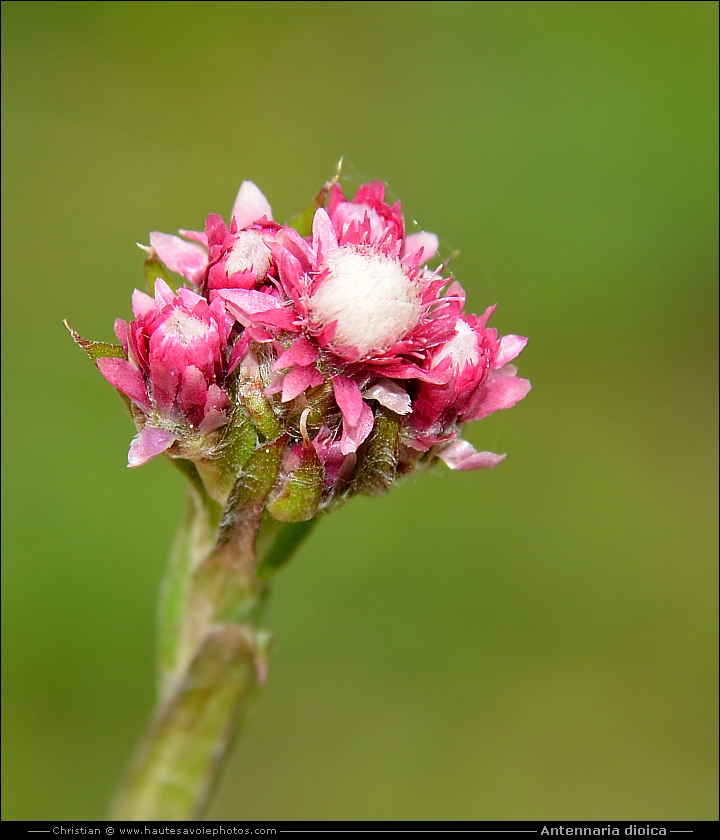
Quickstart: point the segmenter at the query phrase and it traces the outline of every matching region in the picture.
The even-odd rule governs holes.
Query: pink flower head
[[[253,182],[245,181],[241,186],[233,209],[230,227],[226,226],[221,217],[214,214],[208,215],[205,233],[209,250],[209,266],[207,285],[212,300],[214,290],[226,288],[251,289],[260,287],[268,282],[268,276],[276,273],[272,260],[271,245],[280,226],[272,220],[271,208],[265,197]]]
[[[98,367],[105,378],[137,407],[146,418],[129,451],[129,466],[138,466],[192,433],[206,434],[226,424],[229,399],[223,385],[227,367],[227,344],[233,322],[220,299],[209,304],[206,299],[185,287],[174,293],[163,280],[157,280],[154,298],[136,290],[133,296],[134,320],[128,323],[120,319],[116,321],[115,330],[128,359],[104,358],[98,359]]]
[[[511,363],[528,340],[516,335],[501,336],[487,323],[495,307],[478,316],[464,312],[465,294],[460,284],[427,266],[437,253],[438,237],[424,230],[408,235],[400,203],[388,204],[381,181],[363,184],[349,200],[338,183],[328,183],[298,220],[301,232],[274,222],[269,202],[253,182],[244,181],[238,193],[228,225],[220,215],[208,214],[204,232],[180,231],[182,237],[151,233],[149,255],[189,281],[195,289],[182,288],[176,293],[158,279],[154,298],[137,291],[133,297],[134,321],[116,321],[116,332],[122,346],[94,345],[73,334],[92,357],[107,380],[130,400],[139,431],[130,448],[129,463],[134,467],[177,444],[171,453],[192,459],[209,476],[214,469],[222,474],[214,486],[219,498],[231,487],[249,452],[264,440],[288,449],[270,505],[279,517],[312,515],[318,503],[297,506],[298,492],[313,485],[326,506],[355,492],[384,492],[394,476],[439,459],[458,470],[494,467],[506,456],[477,451],[460,436],[464,424],[516,404],[531,388]]]
[[[212,213],[207,217],[205,232],[180,230],[184,239],[174,235],[156,232],[151,233],[149,253],[159,258],[164,265],[203,291],[221,288],[252,288],[264,282],[271,268],[271,254],[269,245],[280,226],[272,221],[272,210],[265,196],[252,181],[243,181],[233,206],[230,225],[226,225],[221,216]]]
[[[406,389],[391,380],[420,379],[441,382],[446,377],[431,370],[424,362],[432,349],[450,338],[462,306],[459,284],[453,284],[445,297],[441,293],[450,281],[424,267],[427,255],[434,256],[437,240],[429,233],[411,241],[405,238],[405,226],[399,203],[391,207],[384,202],[384,190],[379,181],[360,188],[353,202],[347,202],[337,184],[331,189],[328,210],[317,208],[309,241],[290,228],[283,227],[270,247],[277,267],[278,283],[263,290],[226,288],[219,291],[229,310],[256,340],[267,342],[284,337],[268,394],[281,393],[281,402],[288,402],[330,379],[342,420],[340,447],[343,456],[355,451],[373,430],[373,414],[366,397],[407,414],[411,405]]]
[[[436,348],[429,360],[430,369],[446,371],[447,381],[441,385],[429,382],[421,383],[413,407],[411,425],[417,432],[412,444],[420,449],[437,444],[448,433],[455,439],[457,429],[464,423],[482,418],[502,408],[510,408],[530,391],[530,382],[516,376],[517,369],[508,363],[519,354],[527,342],[526,338],[514,335],[499,337],[496,330],[486,326],[496,306],[491,306],[482,316],[464,315],[457,320],[452,338]],[[465,469],[496,465],[489,457],[473,458],[474,450],[469,443],[457,441],[439,450],[439,456],[455,469]],[[493,453],[474,453],[487,457]]]

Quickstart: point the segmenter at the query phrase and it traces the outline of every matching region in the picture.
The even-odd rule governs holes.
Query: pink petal
[[[235,343],[228,361],[228,374],[232,373],[244,358],[250,343],[250,336],[248,331],[246,330]]]
[[[149,409],[150,405],[147,393],[147,387],[144,379],[139,371],[128,362],[122,359],[107,357],[102,357],[97,359],[97,365],[101,373],[111,385],[131,399],[135,403],[145,409]]]
[[[313,242],[318,252],[318,261],[322,261],[327,254],[338,247],[337,237],[331,221],[326,211],[322,208],[318,208],[313,219]]]
[[[178,288],[177,294],[181,301],[186,305],[188,309],[193,310],[197,305],[202,303],[206,308],[207,304],[206,299],[185,287]],[[198,312],[193,312],[197,316],[201,314]],[[204,314],[207,314],[207,307],[206,309]]]
[[[207,396],[207,383],[201,371],[193,365],[189,365],[183,369],[177,393],[177,403],[185,415],[204,412]]]
[[[287,374],[284,375],[277,373],[272,374],[269,383],[265,389],[264,392],[266,396],[272,396],[282,392],[283,388],[284,380]]]
[[[208,239],[206,233],[203,231],[193,231],[181,229],[178,231],[183,237],[198,243],[208,248]]]
[[[412,406],[410,397],[406,390],[396,383],[389,380],[383,379],[378,382],[369,388],[364,394],[365,399],[374,399],[384,406],[397,414],[402,415],[408,414],[412,410]]]
[[[292,344],[291,347],[283,352],[272,366],[272,370],[279,370],[289,368],[295,365],[309,365],[314,363],[317,359],[319,354],[316,346],[305,337],[300,335]]]
[[[223,410],[229,406],[229,399],[226,392],[216,384],[211,384],[208,388],[207,394],[206,411],[213,409],[219,410]]]
[[[431,260],[437,253],[439,244],[438,237],[432,233],[422,231],[406,236],[403,255],[411,259],[415,257],[422,248],[421,264]]]
[[[312,366],[305,366],[301,367],[294,367],[283,379],[281,402],[287,402],[297,397],[309,387],[321,384],[324,380],[322,375]]]
[[[479,391],[477,398],[472,399],[472,404],[468,406],[467,412],[463,417],[463,421],[472,421],[482,419],[498,410],[510,408],[526,396],[531,389],[531,384],[528,380],[510,375],[502,375],[502,370],[491,375]]]
[[[128,467],[139,467],[169,448],[178,437],[171,432],[166,430],[149,426],[145,426],[135,437],[131,443],[128,455]]]
[[[243,181],[241,185],[234,204],[231,216],[236,221],[238,230],[244,229],[264,216],[271,221],[273,217],[271,207],[267,199],[253,181]]]
[[[501,339],[498,354],[495,360],[495,367],[499,368],[516,358],[526,345],[529,338],[515,335],[506,335]]]
[[[276,260],[279,274],[282,285],[287,295],[296,301],[302,294],[305,290],[305,273],[299,260],[287,251],[281,248],[273,248],[273,252]]]
[[[415,379],[434,384],[446,384],[448,380],[448,371],[444,368],[437,368],[434,370],[423,370],[416,365],[412,364],[405,364],[397,362],[392,362],[386,365],[378,366],[378,372],[382,372],[387,376],[400,379]]]
[[[154,298],[139,290],[135,289],[132,295],[132,310],[136,319],[142,318],[155,308],[155,302]]]
[[[278,232],[275,242],[268,243],[275,259],[279,260],[279,253],[287,252],[298,262],[300,267],[309,268],[314,264],[314,256],[312,250],[306,241],[293,229],[286,226]]]
[[[372,411],[368,405],[363,402],[362,413],[356,426],[349,426],[344,420],[343,425],[343,434],[340,443],[340,450],[343,455],[347,455],[356,451],[369,435],[372,430],[374,423],[374,416]]]
[[[294,309],[288,307],[284,308],[255,313],[252,317],[252,321],[258,324],[285,330],[296,331],[295,323],[297,315]]]
[[[353,427],[357,425],[363,412],[365,406],[362,393],[358,385],[351,380],[341,376],[337,376],[332,380],[336,402],[343,415],[343,423]]]
[[[331,346],[337,327],[337,320],[335,320],[326,325],[317,336],[317,341],[320,346]],[[360,354],[356,347],[343,347],[344,357],[347,359],[356,359]]]
[[[205,232],[208,242],[208,247],[217,246],[222,245],[229,235],[229,230],[223,219],[220,215],[211,213],[206,218]]]
[[[165,305],[172,305],[175,300],[175,294],[166,281],[161,278],[157,278],[154,287],[155,299],[156,305],[161,307]]]
[[[198,427],[198,431],[202,434],[206,434],[219,428],[227,423],[227,413],[223,410],[218,410],[212,407],[207,413]]]
[[[444,296],[444,300],[455,300],[459,302],[462,308],[465,304],[466,296],[465,290],[458,281],[454,281],[448,288]]]
[[[281,329],[293,330],[296,314],[294,309],[286,306],[272,295],[252,290],[238,289],[221,289],[216,293],[226,302],[228,311],[242,324],[247,327],[253,324],[258,324]]]
[[[325,473],[325,488],[331,487],[337,481],[350,481],[358,458],[354,453],[345,456],[340,451],[340,443],[332,437],[327,427],[323,427],[313,440],[312,444],[320,461],[323,465]]]
[[[123,347],[126,354],[128,350],[128,333],[129,325],[124,319],[116,318],[114,324],[114,332]]]
[[[452,470],[484,469],[493,468],[505,459],[506,455],[500,455],[490,452],[477,452],[470,442],[463,440],[456,440],[446,446],[438,453],[438,457],[446,463]]]
[[[152,387],[153,400],[156,408],[163,415],[169,412],[172,408],[176,397],[181,371],[185,363],[184,357],[180,348],[172,344],[168,346],[165,359],[150,357],[150,380]]]
[[[226,409],[229,405],[229,399],[225,391],[216,384],[211,384],[208,389],[205,407],[205,415],[198,428],[199,432],[203,434],[214,430],[220,427],[226,423],[228,418]]]
[[[497,307],[497,304],[494,304],[487,308],[483,315],[479,317],[477,326],[484,328],[486,326],[489,319],[492,315]]]
[[[153,231],[150,235],[150,243],[161,261],[171,270],[181,275],[195,285],[199,285],[202,281],[208,262],[207,253],[204,248],[196,244],[185,241],[176,236]]]
[[[270,294],[253,290],[239,289],[219,289],[218,296],[225,300],[234,315],[236,311],[246,315],[250,315],[275,309],[280,309],[284,305],[277,298]]]

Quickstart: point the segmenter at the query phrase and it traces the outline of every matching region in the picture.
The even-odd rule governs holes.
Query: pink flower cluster
[[[362,185],[349,200],[337,182],[326,187],[307,232],[276,224],[268,200],[251,181],[242,183],[228,226],[219,215],[208,215],[204,232],[182,231],[180,236],[152,232],[147,253],[190,284],[175,291],[158,278],[154,298],[136,290],[133,297],[134,321],[117,321],[115,329],[126,358],[100,358],[97,363],[104,377],[131,401],[139,431],[130,448],[129,465],[137,466],[166,450],[186,457],[211,458],[243,408],[243,384],[250,374],[288,440],[288,453],[311,445],[323,467],[325,495],[354,472],[381,413],[394,419],[399,430],[398,458],[407,465],[443,459],[453,470],[494,467],[504,456],[478,451],[460,437],[463,424],[516,404],[531,388],[511,363],[528,341],[516,335],[500,336],[487,323],[495,307],[478,316],[464,312],[465,295],[461,285],[428,266],[438,251],[438,237],[425,231],[408,234],[399,202],[387,204],[382,182]]]

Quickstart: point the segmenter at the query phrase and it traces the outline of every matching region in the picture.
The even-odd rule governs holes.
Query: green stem
[[[142,745],[115,806],[114,818],[121,820],[187,820],[200,818],[234,732],[257,684],[257,680],[252,641],[243,627],[225,625],[212,629],[207,635],[177,688],[160,708]]]
[[[269,635],[262,627],[262,615],[269,591],[268,577],[288,560],[310,529],[312,522],[282,524],[262,512],[279,468],[281,448],[269,444],[252,456],[233,490],[221,519],[218,506],[191,483],[190,502],[175,543],[161,601],[159,660],[159,702],[150,727],[142,741],[113,809],[113,818],[121,820],[200,820],[229,746],[254,693],[264,678]]]

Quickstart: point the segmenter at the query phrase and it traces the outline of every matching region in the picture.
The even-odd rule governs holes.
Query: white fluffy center
[[[271,251],[257,232],[253,231],[241,231],[227,259],[225,267],[228,276],[240,271],[254,271],[259,279],[264,279],[267,274],[271,260]]]
[[[330,274],[320,285],[310,302],[311,317],[321,327],[337,320],[337,325],[332,344],[336,347],[357,347],[363,358],[387,351],[418,325],[422,314],[421,291],[417,283],[413,283],[404,272],[398,261],[377,253],[364,254],[347,248],[340,248],[327,255],[325,261]]]
[[[210,331],[210,326],[202,321],[188,314],[176,309],[167,319],[162,325],[162,330],[165,337],[179,341],[186,348],[193,339],[206,337]]]
[[[455,327],[455,335],[442,348],[433,361],[432,367],[435,367],[448,357],[452,358],[452,366],[459,371],[467,363],[477,364],[479,360],[479,354],[477,344],[477,337],[475,331],[462,320],[458,320]]]

